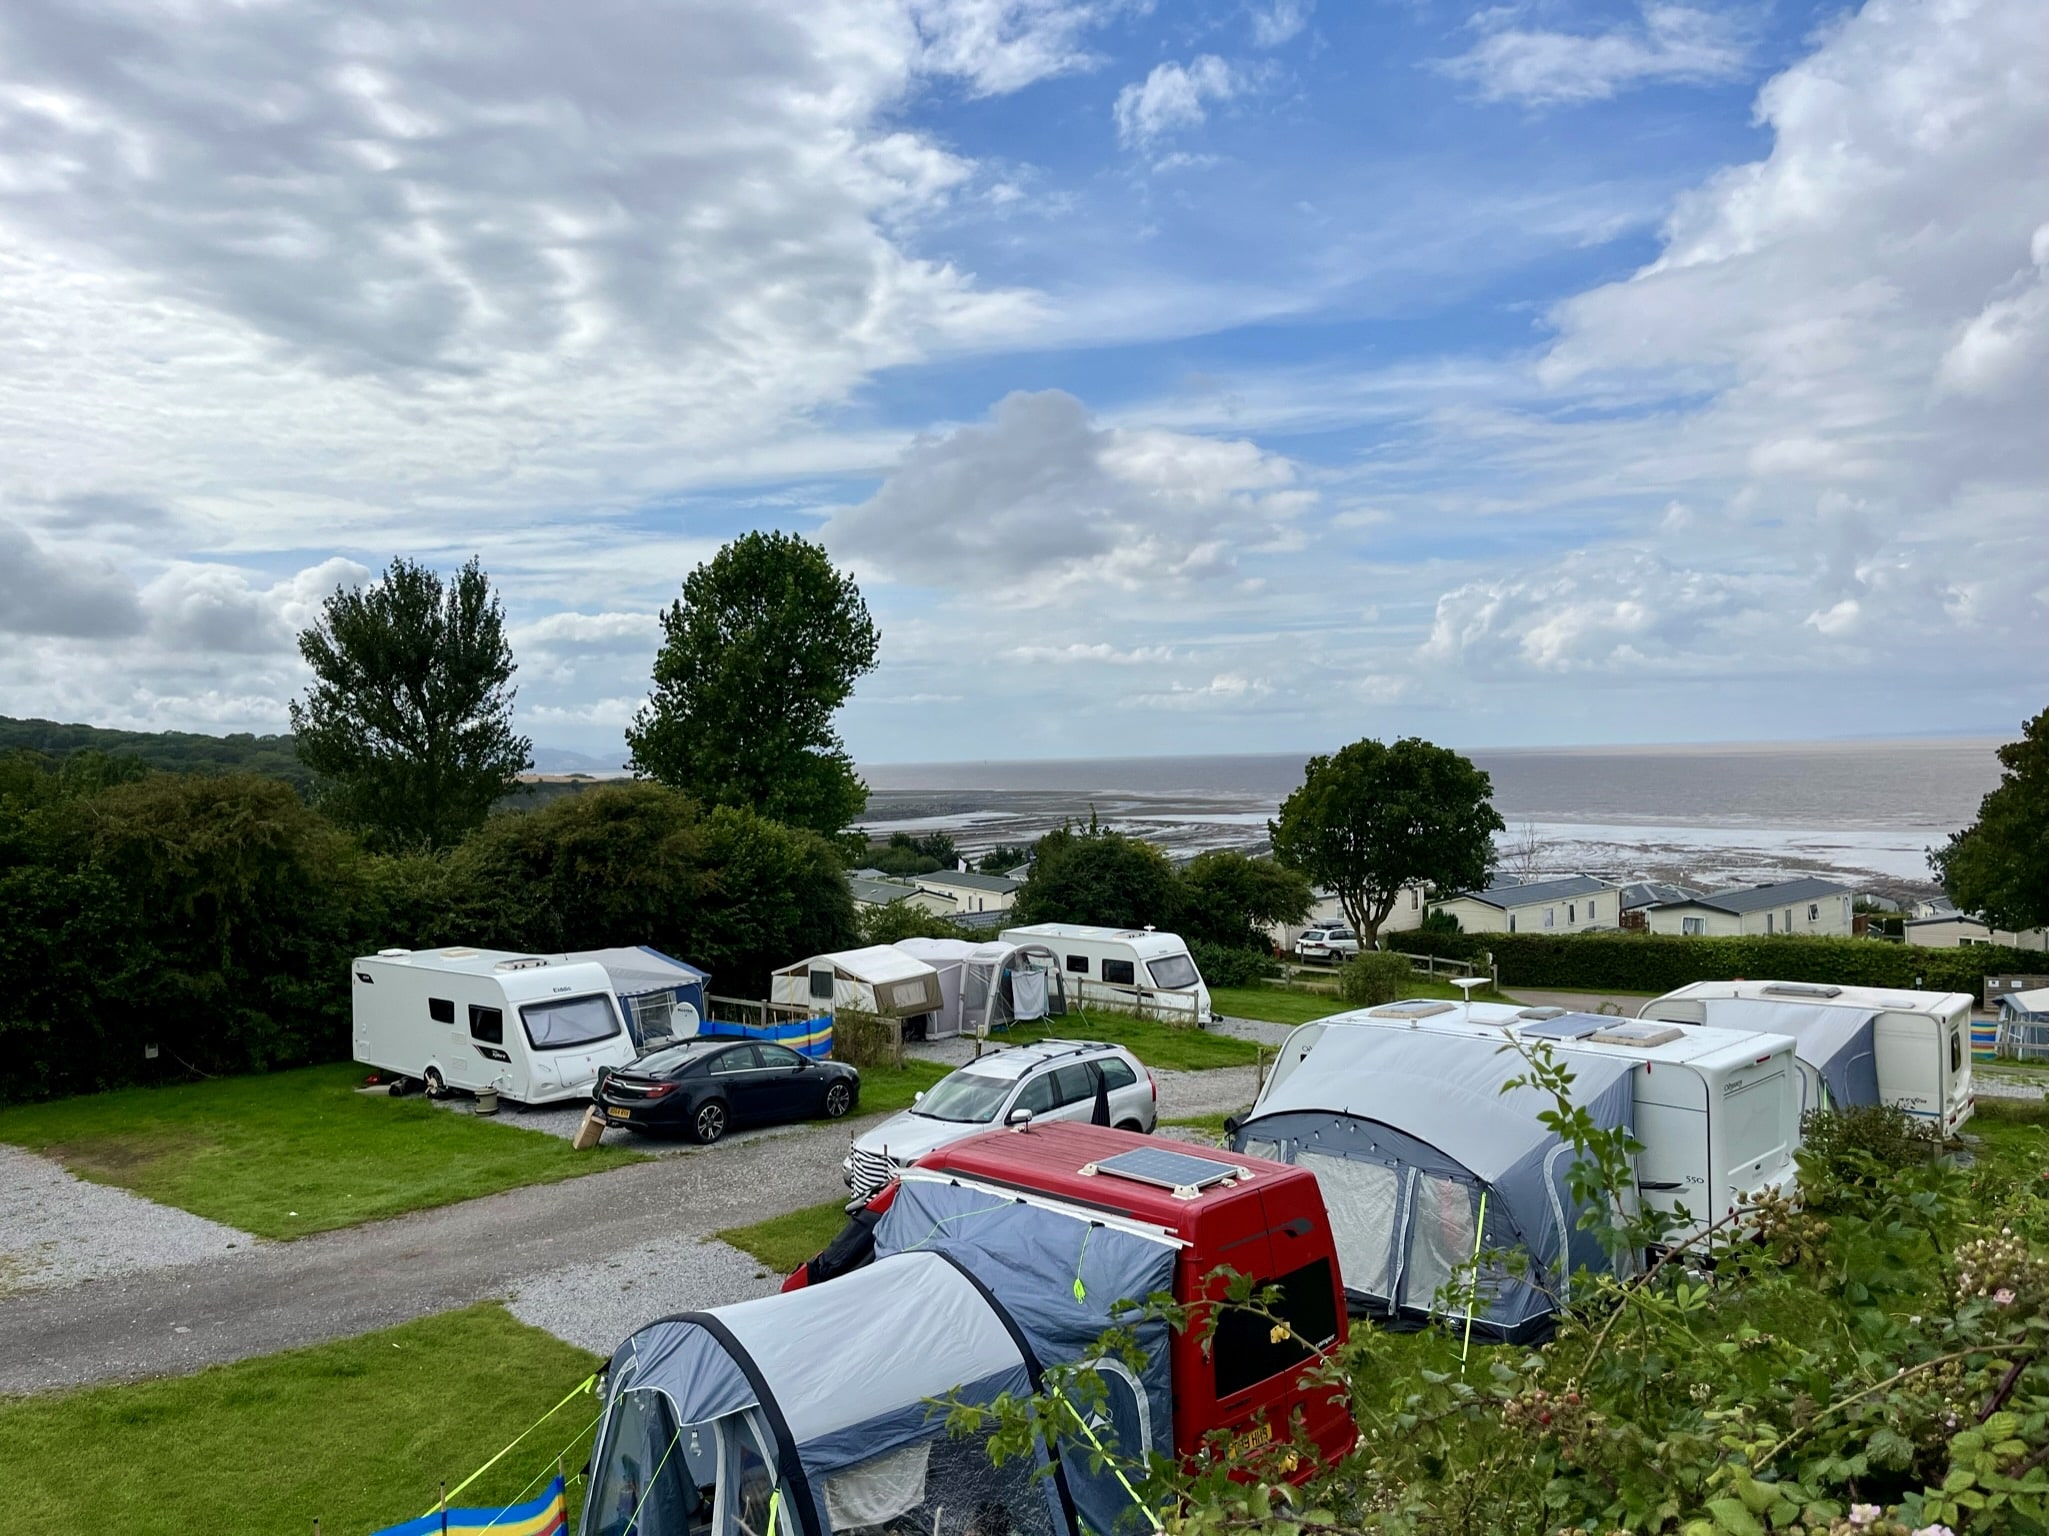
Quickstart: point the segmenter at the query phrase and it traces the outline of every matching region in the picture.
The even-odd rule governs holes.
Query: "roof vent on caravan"
[[[478,953],[477,949],[466,947],[454,947],[442,950],[440,954],[446,958],[474,958]]]
[[[1540,1021],[1554,1019],[1564,1016],[1569,1011],[1563,1008],[1551,1006],[1522,1008],[1515,1016],[1520,1019]]]
[[[1176,1199],[1195,1200],[1209,1187],[1252,1176],[1249,1168],[1191,1154],[1158,1148],[1137,1148],[1091,1163],[1078,1170],[1084,1175],[1108,1175],[1170,1190]]]
[[[410,955],[412,951],[402,948],[384,948],[377,952],[380,958],[391,958],[402,957]]]
[[[530,956],[504,960],[496,963],[493,969],[499,971],[517,971],[547,967],[550,962],[546,957]]]
[[[1602,1020],[1593,1016],[1569,1014],[1562,1010],[1551,1010],[1548,1017],[1540,1018],[1520,1029],[1519,1034],[1525,1039],[1552,1041],[1574,1041],[1590,1037],[1600,1039],[1605,1026]],[[1541,1010],[1529,1010],[1523,1016]]]
[[[1836,986],[1799,983],[1770,983],[1761,988],[1765,993],[1784,996],[1811,998],[1834,998],[1841,995],[1843,988]]]
[[[1398,1019],[1419,1019],[1455,1011],[1456,1005],[1446,1001],[1421,1001],[1395,1004],[1371,1010],[1368,1017]]]
[[[1648,1021],[1628,1021],[1600,1027],[1585,1037],[1593,1043],[1649,1048],[1684,1038],[1685,1031],[1666,1024]]]

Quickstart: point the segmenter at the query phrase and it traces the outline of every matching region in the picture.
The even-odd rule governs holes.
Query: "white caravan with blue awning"
[[[1575,1149],[1541,1118],[1557,1106],[1551,1093],[1509,1083],[1529,1070],[1521,1057],[1500,1051],[1501,1038],[1484,1039],[1343,1015],[1293,1052],[1233,1133],[1233,1149],[1313,1170],[1332,1223],[1344,1285],[1355,1311],[1410,1322],[1434,1315],[1467,1318],[1487,1336],[1522,1341],[1541,1336],[1570,1296],[1576,1273],[1634,1269],[1633,1255],[1611,1256],[1581,1219],[1585,1208],[1570,1191]],[[1631,1066],[1595,1061],[1574,1065],[1573,1101],[1604,1131],[1632,1126]],[[1528,1260],[1519,1273],[1490,1258],[1512,1252]]]
[[[580,1532],[590,1536],[816,1536],[879,1530],[1008,1531],[1017,1536],[1072,1536],[1077,1527],[1065,1477],[1042,1453],[992,1462],[988,1443],[995,1424],[959,1436],[948,1433],[946,1401],[986,1407],[1001,1395],[1028,1396],[1038,1389],[1042,1362],[1012,1318],[979,1281],[943,1254],[922,1252],[889,1257],[823,1285],[657,1321],[634,1332],[611,1357]]]
[[[1644,1005],[1638,1017],[1694,1026],[1769,1030],[1794,1035],[1809,1079],[1807,1110],[1822,1108],[1822,1087],[1837,1106],[1891,1103],[1929,1124],[1943,1137],[1953,1135],[1970,1117],[1975,1105],[1971,1045],[1972,995],[1781,981],[1708,981],[1677,989]],[[1869,1069],[1859,1058],[1869,1054]]]
[[[592,961],[567,961],[509,952],[454,947],[425,951],[387,950],[351,961],[353,1057],[358,1062],[426,1086],[430,1092],[491,1089],[516,1102],[538,1104],[587,1098],[601,1069],[629,1066],[637,1054],[604,967]]]

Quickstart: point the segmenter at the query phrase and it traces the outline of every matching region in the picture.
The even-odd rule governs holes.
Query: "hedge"
[[[1980,994],[1986,974],[2049,971],[2049,955],[2000,947],[1928,948],[1860,938],[1783,936],[1695,937],[1628,932],[1597,932],[1570,935],[1492,934],[1474,936],[1493,954],[1501,985],[1592,991],[1617,990],[1663,993],[1698,981],[1744,979],[1789,981]]]

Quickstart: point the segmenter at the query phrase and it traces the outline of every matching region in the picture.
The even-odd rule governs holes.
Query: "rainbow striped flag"
[[[437,1536],[441,1532],[477,1532],[489,1530],[496,1536],[567,1536],[568,1528],[564,1480],[557,1475],[537,1499],[519,1505],[494,1508],[469,1508],[434,1511],[418,1518],[377,1532],[373,1536]]]

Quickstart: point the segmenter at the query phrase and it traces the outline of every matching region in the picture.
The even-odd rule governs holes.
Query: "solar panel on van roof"
[[[1536,1020],[1523,1025],[1518,1032],[1523,1038],[1566,1041],[1582,1039],[1604,1028],[1601,1020],[1585,1016],[1563,1016]]]
[[[1179,1198],[1194,1199],[1205,1189],[1229,1179],[1246,1175],[1250,1170],[1205,1157],[1158,1148],[1136,1148],[1090,1164],[1092,1171],[1170,1190]]]

